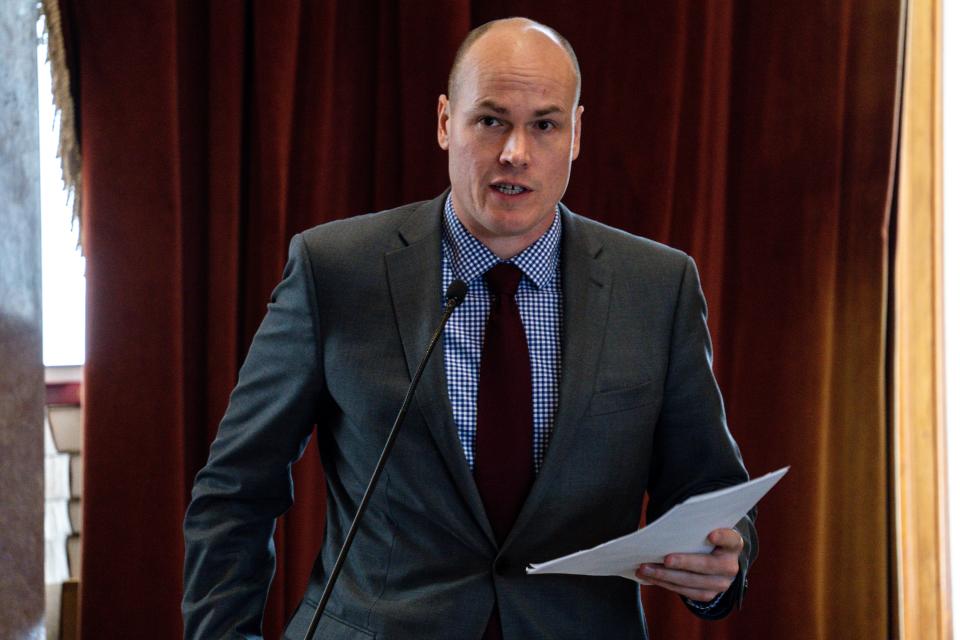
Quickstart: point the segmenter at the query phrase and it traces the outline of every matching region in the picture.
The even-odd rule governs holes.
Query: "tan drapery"
[[[897,237],[894,276],[894,312],[893,413],[897,464],[897,568],[901,639],[951,638],[945,504],[945,464],[943,406],[942,243],[942,144],[941,57],[942,29],[940,0],[913,0],[908,11],[901,142],[899,160]]]

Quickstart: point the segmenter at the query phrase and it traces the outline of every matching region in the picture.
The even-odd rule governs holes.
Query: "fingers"
[[[735,529],[717,529],[711,532],[708,536],[708,540],[718,548],[724,550],[733,551],[739,554],[743,548],[744,542],[740,534]]]
[[[732,584],[732,579],[719,576],[708,576],[681,571],[677,571],[664,568],[660,565],[643,565],[636,573],[649,583],[670,590],[695,601],[708,602],[727,589]]]
[[[732,551],[722,551],[716,550],[709,554],[672,554],[666,557],[662,565],[666,569],[675,570],[697,574],[719,576],[733,579],[739,571],[738,554]]]
[[[644,579],[653,579],[684,587],[700,589],[712,589],[721,591],[728,588],[737,574],[729,575],[725,573],[704,574],[678,569],[672,569],[659,564],[643,564],[638,571],[638,575]]]
[[[710,554],[672,554],[665,557],[663,564],[650,563],[641,565],[635,574],[643,580],[678,593],[693,600],[709,601],[730,587],[739,570],[738,557],[744,543],[739,533],[731,529],[717,529],[709,534],[708,539],[716,547]]]

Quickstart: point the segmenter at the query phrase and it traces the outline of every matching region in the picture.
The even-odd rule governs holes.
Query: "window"
[[[38,74],[41,180],[42,294],[43,318],[43,360],[45,366],[81,365],[84,361],[85,309],[85,262],[77,246],[77,229],[71,223],[72,208],[62,184],[60,164],[57,154],[59,137],[59,119],[55,114],[52,97],[50,66],[47,61],[47,49],[42,17],[38,24]]]

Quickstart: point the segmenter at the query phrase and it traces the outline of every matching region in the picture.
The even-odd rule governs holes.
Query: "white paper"
[[[601,544],[595,547],[541,563],[529,564],[527,574],[546,574],[553,573],[604,576],[619,576],[642,583],[635,575],[636,568],[642,563],[661,563],[666,555],[673,553],[709,553],[715,547],[706,540],[710,532],[718,528],[731,528],[785,475],[789,467],[784,468],[741,484],[692,497],[675,506],[653,523],[637,531]]]

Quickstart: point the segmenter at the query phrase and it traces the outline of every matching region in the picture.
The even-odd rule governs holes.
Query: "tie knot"
[[[493,293],[499,296],[506,296],[513,297],[517,290],[522,274],[521,270],[517,266],[507,263],[499,263],[487,271],[484,275],[486,282]]]

